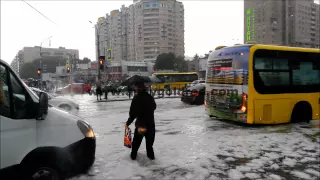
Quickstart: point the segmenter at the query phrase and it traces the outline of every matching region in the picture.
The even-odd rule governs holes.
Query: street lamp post
[[[99,64],[100,50],[99,43],[100,45],[99,36],[99,31],[96,25],[94,26],[97,36],[97,66],[98,76],[98,80],[100,80],[100,71]],[[92,21],[88,21],[92,24],[93,24]]]
[[[40,47],[40,52],[39,50],[40,58],[39,66],[41,66],[39,68],[41,69],[40,78],[40,89],[42,89],[42,53],[41,53],[43,41],[44,42],[47,40],[51,39],[52,37],[51,35],[50,37],[41,42]]]

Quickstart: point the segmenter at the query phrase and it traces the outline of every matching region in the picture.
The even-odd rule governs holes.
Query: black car
[[[181,101],[185,103],[200,105],[204,104],[205,90],[205,83],[199,83],[199,84],[192,86],[188,88],[182,92]]]

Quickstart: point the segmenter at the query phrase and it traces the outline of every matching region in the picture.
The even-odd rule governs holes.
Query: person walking
[[[132,144],[131,159],[135,161],[138,151],[144,136],[146,141],[146,145],[147,157],[152,160],[155,159],[153,147],[154,142],[155,138],[155,129],[154,112],[156,109],[156,104],[154,98],[146,91],[145,86],[143,82],[136,82],[135,86],[137,93],[133,98],[131,104],[130,108],[129,117],[126,123],[126,129],[136,118],[134,135]]]
[[[101,97],[103,92],[102,91],[101,83],[99,79],[96,84],[96,90],[97,102],[99,100],[98,97],[99,96],[100,96],[100,100],[102,100]]]

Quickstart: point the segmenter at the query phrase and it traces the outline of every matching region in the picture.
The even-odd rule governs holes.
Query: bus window
[[[186,75],[184,80],[186,81],[184,82],[192,82],[196,80],[198,80],[198,76],[195,74],[188,74],[190,75]]]
[[[320,71],[318,68],[317,70],[316,61],[305,61],[303,62],[295,62],[295,65],[293,70],[292,71],[293,85],[319,85],[320,83]]]
[[[290,85],[289,71],[288,61],[287,59],[273,58],[256,58],[256,62],[255,66],[256,70],[261,70],[261,71],[257,73],[257,74],[262,81],[262,83],[266,86],[285,86]]]
[[[181,79],[180,76],[181,75],[175,74],[171,76],[172,80],[172,82],[181,82],[180,79]]]
[[[173,80],[172,75],[168,75],[164,76],[165,83],[166,82],[170,83],[171,82],[175,82],[171,80]]]
[[[165,82],[165,78],[164,75],[154,75],[160,80],[162,81],[160,82]]]
[[[254,84],[256,91],[262,94],[269,94],[292,93],[305,93],[316,92],[320,90],[315,88],[319,86],[320,82],[319,65],[316,65],[319,63],[320,55],[319,53],[312,53],[300,52],[286,51],[266,50],[258,49],[254,54]]]

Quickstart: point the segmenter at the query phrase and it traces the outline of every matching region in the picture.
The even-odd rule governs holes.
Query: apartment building
[[[122,6],[120,10],[114,10],[112,11],[104,17],[99,18],[98,22],[96,25],[96,45],[99,46],[99,55],[106,55],[106,49],[112,49],[112,54],[113,60],[128,60],[132,61],[153,60],[160,54],[163,53],[173,52],[178,56],[183,56],[185,51],[184,48],[184,7],[182,3],[175,0],[168,1],[160,0],[135,0],[133,4],[128,7]]]
[[[320,5],[313,2],[313,0],[285,0],[281,1],[267,0],[244,0],[244,41],[255,41],[259,43],[284,45],[291,46],[320,48]]]
[[[14,71],[18,74],[19,74],[21,66],[20,66],[23,62],[23,51],[21,50],[20,49],[12,61],[11,64],[10,64]]]
[[[25,47],[21,50],[19,50],[13,61],[12,60],[11,65],[16,72],[19,73],[24,63],[28,63],[40,58],[40,48],[41,50],[41,54],[43,58],[48,57],[59,57],[62,59],[68,57],[66,56],[71,56],[76,59],[79,59],[79,50],[75,49],[66,49],[65,47],[53,48],[46,48],[38,46],[33,46],[35,47]]]

